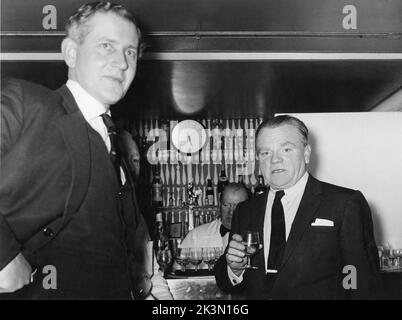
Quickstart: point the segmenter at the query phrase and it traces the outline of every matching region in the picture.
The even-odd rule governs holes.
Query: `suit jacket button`
[[[52,237],[54,236],[54,232],[53,229],[46,227],[48,228],[43,229],[43,231],[44,235],[48,237]]]
[[[121,192],[120,190],[118,193],[118,196],[122,196],[123,194],[122,190]]]

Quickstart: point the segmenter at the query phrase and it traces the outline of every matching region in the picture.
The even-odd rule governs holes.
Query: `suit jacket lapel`
[[[309,225],[315,213],[318,208],[320,203],[320,199],[319,195],[321,192],[321,186],[319,181],[314,178],[310,175],[303,195],[293,223],[291,229],[285,249],[281,267],[285,264],[291,255],[293,251],[299,242],[302,236],[306,229]]]
[[[265,217],[266,205],[268,197],[268,192],[266,192],[258,199],[258,203],[256,205],[257,215],[255,221],[254,219],[255,229],[253,230],[260,231],[261,239],[262,241],[264,238],[264,221]]]
[[[77,212],[88,190],[90,171],[90,151],[89,138],[87,124],[75,101],[75,100],[68,88],[65,85],[58,89],[58,90],[63,100],[63,106],[67,113],[59,119],[59,127],[72,159],[72,184],[67,199],[64,215],[64,220],[69,220],[75,212]]]

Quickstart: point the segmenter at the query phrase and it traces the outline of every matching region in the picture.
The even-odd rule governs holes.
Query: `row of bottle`
[[[154,248],[156,251],[165,250],[176,250],[187,234],[190,231],[200,225],[211,222],[216,219],[219,213],[217,207],[188,207],[186,208],[175,208],[171,211],[160,211],[156,214],[155,219],[154,233],[153,234]]]
[[[182,205],[190,204],[206,206],[211,205],[216,207],[219,203],[220,196],[224,188],[229,183],[224,167],[221,171],[218,181],[217,186],[214,187],[211,179],[208,179],[206,187],[204,187],[204,191],[200,190],[199,195],[194,194],[196,201],[195,203],[191,203],[190,199],[192,191],[186,193],[186,188],[182,187],[172,188],[164,186],[161,181],[158,167],[156,167],[152,184],[152,200],[154,208],[161,207],[184,206]],[[238,182],[244,184],[250,195],[257,195],[263,193],[266,189],[263,176],[261,175],[258,176],[258,184],[254,189],[253,185],[250,190],[244,182],[243,175],[238,175]]]
[[[162,232],[167,239],[184,239],[184,238],[190,230],[204,224],[211,222],[219,216],[218,207],[183,207],[181,208],[164,208],[157,212],[155,219],[155,223],[156,239],[158,239],[157,234]]]
[[[243,137],[242,142],[242,147],[246,148],[247,138],[253,139],[254,133],[263,119],[249,119],[213,119],[215,120],[207,119],[198,119],[198,120],[210,135],[215,136],[230,136],[230,134],[239,137]],[[173,128],[178,122],[180,120],[164,120],[162,121],[149,119],[147,120],[143,120],[135,121],[131,130],[132,134],[138,142],[141,149],[146,150],[157,140],[159,140],[162,135],[167,138],[168,147],[170,147],[170,133]]]

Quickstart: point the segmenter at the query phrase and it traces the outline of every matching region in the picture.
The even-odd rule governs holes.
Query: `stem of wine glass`
[[[246,268],[249,268],[251,265],[250,255],[247,255],[247,261]]]

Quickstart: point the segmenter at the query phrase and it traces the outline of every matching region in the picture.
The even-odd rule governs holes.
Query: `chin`
[[[288,187],[290,183],[291,182],[288,181],[284,182],[274,182],[272,186],[276,189],[284,189]]]
[[[121,100],[123,96],[114,95],[114,96],[105,97],[104,100],[105,102],[106,100],[107,104],[111,105],[115,104]]]

